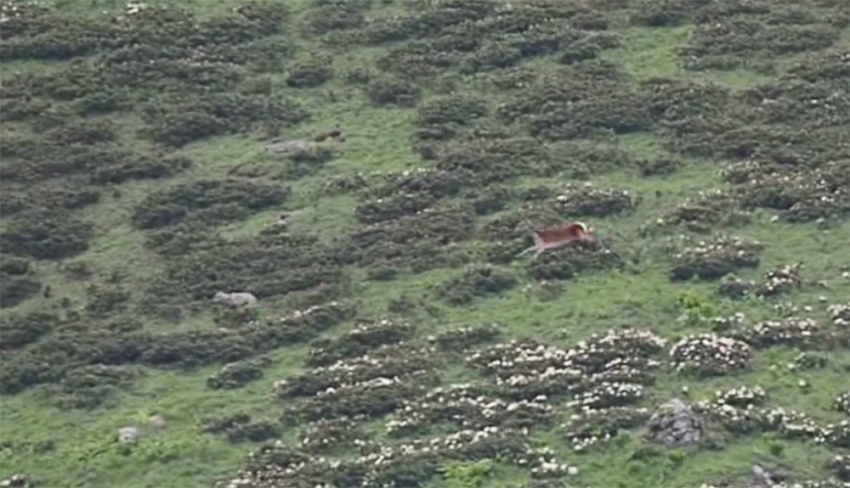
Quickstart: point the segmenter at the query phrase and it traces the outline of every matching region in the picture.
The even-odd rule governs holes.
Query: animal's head
[[[213,298],[213,302],[220,303],[227,299],[229,295],[226,293],[221,291],[217,291]]]
[[[587,234],[589,233],[589,229],[587,225],[585,223],[581,222],[575,222],[575,225],[583,232],[581,233]]]

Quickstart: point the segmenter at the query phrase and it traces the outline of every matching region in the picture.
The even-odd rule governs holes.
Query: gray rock
[[[213,296],[213,301],[218,304],[230,307],[251,306],[255,305],[257,303],[257,299],[253,294],[246,292],[239,292],[227,293],[220,291]]]
[[[122,443],[133,442],[137,440],[141,435],[141,431],[137,427],[129,426],[128,427],[118,428],[118,441]]]
[[[647,426],[648,430],[647,436],[651,441],[659,443],[669,447],[678,447],[695,444],[703,438],[704,424],[703,419],[695,413],[684,403],[678,399],[672,399],[659,407],[650,419]]]
[[[25,477],[21,475],[15,474],[11,478],[1,481],[0,482],[0,488],[29,488],[30,486],[29,482]]]
[[[308,151],[312,146],[311,142],[301,139],[295,139],[297,140],[278,141],[274,141],[271,143],[266,145],[267,152],[277,155],[289,155]]]
[[[785,477],[776,471],[776,469],[755,464],[752,468],[752,477],[750,481],[750,488],[770,488],[778,485],[783,481]]]
[[[155,414],[148,418],[148,423],[153,427],[160,429],[164,428],[166,426],[166,422],[164,418],[161,414]]]

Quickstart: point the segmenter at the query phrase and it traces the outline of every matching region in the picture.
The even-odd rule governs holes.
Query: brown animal
[[[534,244],[535,245],[521,252],[518,257],[526,254],[530,252],[535,252],[532,259],[536,259],[542,253],[548,250],[560,248],[566,246],[584,242],[592,241],[593,239],[588,233],[586,225],[581,222],[573,222],[547,229],[532,229]]]

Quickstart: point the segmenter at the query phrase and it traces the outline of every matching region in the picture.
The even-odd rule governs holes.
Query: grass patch
[[[470,360],[494,344],[517,338],[571,351],[597,334],[646,327],[669,342],[656,356],[660,367],[626,408],[654,408],[675,396],[692,403],[743,385],[767,390],[767,405],[801,412],[824,424],[842,419],[832,402],[847,389],[847,331],[826,307],[846,302],[850,287],[846,149],[835,131],[850,127],[841,51],[849,32],[837,9],[814,1],[792,6],[759,2],[753,13],[730,14],[714,1],[684,13],[676,26],[642,27],[625,21],[644,6],[580,8],[554,1],[497,11],[497,1],[442,4],[354,1],[343,6],[319,1],[241,3],[177,1],[182,11],[158,2],[138,14],[113,1],[55,2],[12,19],[2,42],[3,161],[0,165],[3,296],[21,300],[2,309],[0,481],[19,473],[42,487],[210,487],[234,477],[262,440],[229,442],[226,435],[205,433],[203,419],[250,415],[246,436],[273,425],[273,440],[308,457],[310,469],[280,483],[309,486],[535,486],[537,458],[523,464],[507,453],[531,448],[577,469],[557,475],[575,486],[681,488],[745,478],[755,462],[777,465],[795,481],[823,481],[831,446],[773,431],[743,433],[722,429],[723,447],[660,448],[642,440],[643,425],[620,429],[609,442],[575,453],[562,424],[580,410],[568,405],[603,374],[584,371],[585,384],[530,393]],[[472,408],[479,397],[494,405],[528,400],[549,413],[524,432],[507,413],[488,449],[449,456],[406,453],[379,469],[357,458],[377,445],[392,446],[485,426]],[[748,367],[735,373],[699,379],[674,370],[669,346],[691,334],[744,335],[752,344]],[[801,284],[775,296],[723,297],[719,278],[673,280],[675,255],[693,251],[700,269],[727,266],[756,288],[771,270],[802,261]],[[571,220],[585,221],[617,257],[595,248],[552,251],[534,261],[514,256],[531,243],[530,228]],[[482,389],[459,403],[470,409],[435,419],[416,433],[394,437],[392,423],[432,403],[429,391],[463,384]],[[813,340],[765,346],[752,333],[755,323],[810,317],[819,325]],[[262,356],[261,377],[234,389],[211,389],[205,381],[228,364]],[[367,440],[360,448],[340,438],[313,450],[303,441],[310,429],[329,429],[350,421]],[[218,291],[251,291],[260,301],[255,311],[228,310],[211,302]],[[726,234],[761,242],[753,265],[741,264],[718,238]],[[68,252],[65,223],[72,218],[92,225],[84,246]],[[343,361],[331,369],[365,376],[341,381],[310,362],[329,350]],[[56,406],[57,393],[107,399],[90,409]],[[804,352],[824,359],[819,368],[788,368]],[[272,139],[309,148],[294,154],[271,154]],[[143,430],[137,443],[119,443],[117,430],[130,425]],[[32,258],[33,245],[69,253],[62,259]],[[116,387],[103,378],[133,370],[133,379]],[[608,211],[622,190],[631,198],[624,211]],[[718,254],[708,255],[700,241],[721,242]],[[745,322],[726,327],[722,321],[738,312]],[[469,330],[496,323],[499,335]],[[185,158],[192,163],[174,170],[168,158]],[[148,425],[153,414],[165,417],[164,429]],[[715,17],[729,32],[705,29]],[[296,70],[312,82],[288,83]],[[544,377],[530,359],[528,378]],[[564,191],[587,205],[557,198]],[[93,178],[110,169],[114,182]],[[685,1],[664,3],[678,13]],[[328,468],[318,455],[341,462]]]

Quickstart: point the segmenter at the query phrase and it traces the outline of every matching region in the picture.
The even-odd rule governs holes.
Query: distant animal
[[[213,296],[213,301],[218,304],[233,307],[252,306],[257,303],[257,299],[253,294],[246,292],[239,292],[227,293],[220,291]]]
[[[594,240],[589,234],[586,225],[581,222],[573,222],[546,229],[532,229],[532,233],[534,241],[534,245],[518,254],[518,257],[533,252],[534,254],[532,259],[536,259],[539,255],[546,251],[580,243]]]
[[[336,143],[340,143],[345,142],[345,137],[343,133],[339,129],[335,129],[319,134],[313,138],[313,142],[323,142],[328,139],[330,139]]]
[[[283,227],[288,227],[291,222],[291,216],[287,213],[282,213],[274,223],[275,225]]]

